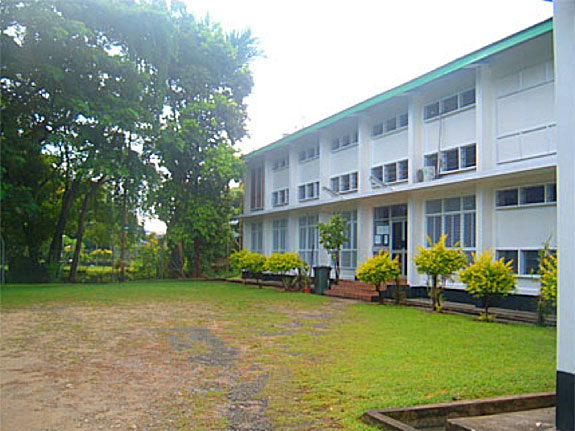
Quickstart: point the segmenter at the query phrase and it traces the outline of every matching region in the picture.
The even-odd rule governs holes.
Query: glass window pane
[[[398,127],[400,128],[407,127],[408,125],[408,114],[406,113],[399,115],[398,120]]]
[[[385,206],[386,207],[380,207],[374,208],[374,218],[378,220],[387,219],[389,218],[389,207]]]
[[[393,163],[392,164],[388,164],[384,166],[385,173],[384,171],[385,177],[385,182],[395,182],[397,179],[397,170],[396,165],[397,164]]]
[[[463,238],[463,242],[462,247],[475,247],[476,241],[476,220],[475,213],[465,213],[464,216],[463,230],[464,230]]]
[[[471,89],[461,93],[461,101],[460,106],[463,107],[475,104],[475,89]]]
[[[444,211],[449,212],[456,211],[460,211],[461,207],[461,198],[457,197],[453,198],[450,198],[444,199]]]
[[[424,158],[424,166],[427,167],[432,167],[437,168],[438,158],[437,153],[432,153],[434,154],[425,155]]]
[[[502,258],[503,258],[504,262],[506,263],[510,261],[512,261],[512,266],[514,274],[518,274],[518,268],[519,264],[518,259],[518,251],[516,250],[497,250],[496,255],[496,259],[498,260]]]
[[[455,95],[448,98],[442,100],[441,107],[441,113],[445,113],[454,111],[458,109],[458,97],[459,96]]]
[[[441,171],[448,171],[459,170],[459,165],[458,150],[456,147],[455,149],[444,151],[441,154],[442,157],[441,162]]]
[[[497,207],[514,206],[518,205],[518,189],[511,189],[507,190],[503,190],[497,191],[496,205]]]
[[[441,222],[441,216],[428,216],[427,219],[426,233],[430,238],[433,244],[434,243],[438,242],[441,236],[441,229],[442,231]]]
[[[392,131],[396,129],[396,119],[394,116],[393,118],[388,119],[385,124],[386,126],[386,132]]]
[[[399,205],[395,205],[391,207],[391,213],[392,217],[405,217],[407,214],[407,205],[405,204],[401,204]]]
[[[435,102],[424,107],[424,119],[428,119],[436,117],[439,115],[439,102]]]
[[[475,210],[476,208],[476,203],[475,196],[473,195],[471,196],[466,196],[462,198],[463,208],[463,210]]]
[[[407,160],[403,160],[399,162],[398,161],[397,167],[398,171],[397,174],[398,180],[403,180],[407,179],[408,175],[408,162]]]
[[[461,168],[467,168],[476,166],[476,144],[465,146],[460,149],[461,159]]]
[[[556,185],[555,183],[553,184],[547,184],[546,187],[546,202],[556,202],[557,198]]]
[[[521,253],[521,258],[522,262],[521,267],[521,273],[525,275],[538,274],[539,252],[538,250],[522,250]]]
[[[374,125],[372,129],[372,136],[378,136],[382,134],[383,132],[383,123],[379,123],[375,125]]]
[[[376,178],[381,181],[383,181],[383,170],[382,166],[380,166],[372,168],[372,175]]]
[[[521,187],[520,204],[530,204],[541,203],[545,202],[545,187],[542,185],[538,186],[526,187]]]
[[[440,199],[436,200],[426,201],[426,214],[432,214],[441,213],[442,209],[442,201],[443,200]]]

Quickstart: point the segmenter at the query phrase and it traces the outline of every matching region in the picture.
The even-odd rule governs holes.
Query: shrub
[[[484,304],[485,310],[483,320],[489,321],[489,302],[491,297],[498,294],[504,296],[508,295],[515,289],[516,281],[513,271],[512,265],[512,261],[505,263],[503,258],[499,260],[494,260],[494,255],[493,250],[486,250],[480,255],[473,253],[474,261],[464,269],[460,270],[458,274],[461,281],[467,285],[466,290],[472,295],[477,298],[484,298]]]
[[[259,286],[261,287],[261,276],[265,268],[266,258],[262,255],[258,253],[245,250],[241,250],[231,254],[230,261],[235,268],[252,274],[256,279]]]
[[[432,300],[433,311],[441,311],[441,299],[445,281],[449,279],[460,269],[466,265],[467,261],[467,257],[457,242],[456,248],[447,248],[444,243],[448,235],[443,235],[437,243],[433,244],[430,237],[426,237],[430,248],[426,248],[421,246],[418,249],[418,254],[414,259],[418,272],[428,276],[428,280],[431,284],[430,296]]]
[[[347,223],[340,214],[335,214],[327,224],[319,222],[318,227],[320,234],[320,243],[332,257],[334,264],[336,276],[335,283],[338,284],[340,277],[340,252],[342,245],[348,241],[348,239],[345,233],[347,229]]]
[[[540,287],[540,292],[537,310],[537,322],[540,326],[545,324],[546,317],[550,312],[552,306],[557,306],[557,264],[558,262],[556,254],[551,251],[547,244],[546,244],[544,249],[540,252],[539,261]]]
[[[307,264],[303,261],[297,253],[293,252],[288,252],[284,253],[272,253],[266,260],[265,269],[271,272],[282,276],[282,283],[285,290],[294,290],[294,287],[298,288],[302,288],[304,283],[302,283],[304,273],[307,273],[306,268]],[[298,275],[292,279],[287,275],[293,271],[297,271]]]
[[[356,272],[356,275],[359,280],[369,283],[374,284],[379,294],[382,285],[391,280],[395,280],[399,277],[401,273],[398,262],[398,257],[391,259],[389,251],[380,251],[379,254],[368,260],[359,267]]]

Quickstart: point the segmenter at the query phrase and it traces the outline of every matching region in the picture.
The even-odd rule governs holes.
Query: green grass
[[[2,309],[6,312],[26,308],[70,307],[82,306],[99,307],[114,306],[126,307],[150,304],[185,304],[196,313],[173,315],[165,327],[218,323],[218,336],[241,349],[242,369],[249,376],[249,366],[256,365],[271,375],[264,394],[270,400],[267,413],[277,429],[302,429],[319,429],[372,430],[357,419],[367,409],[421,404],[553,390],[555,371],[555,329],[525,325],[516,325],[475,322],[471,317],[432,314],[426,311],[404,307],[350,304],[314,295],[287,293],[271,288],[259,288],[228,283],[190,282],[135,282],[122,285],[58,285],[8,286],[1,290]],[[221,402],[221,396],[206,394],[203,401],[193,394],[197,405]]]

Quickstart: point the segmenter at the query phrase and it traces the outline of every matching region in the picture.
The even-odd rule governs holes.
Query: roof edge
[[[553,18],[550,18],[513,34],[456,59],[402,84],[374,96],[312,124],[256,150],[242,156],[241,159],[245,160],[250,159],[263,153],[281,146],[359,112],[363,111],[379,103],[412,90],[437,79],[461,69],[466,66],[513,47],[553,30]]]

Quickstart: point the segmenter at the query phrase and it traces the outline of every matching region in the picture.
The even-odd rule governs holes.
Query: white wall
[[[455,147],[476,142],[476,131],[475,108],[465,109],[465,110],[435,119],[424,123],[424,152],[428,153]]]
[[[330,177],[349,173],[354,171],[358,171],[358,145],[354,145],[343,149],[331,152],[329,169]],[[327,184],[328,188],[329,184]]]
[[[378,138],[371,138],[371,166],[379,166],[392,161],[396,161],[408,158],[408,134],[406,129],[398,132],[385,135]]]

